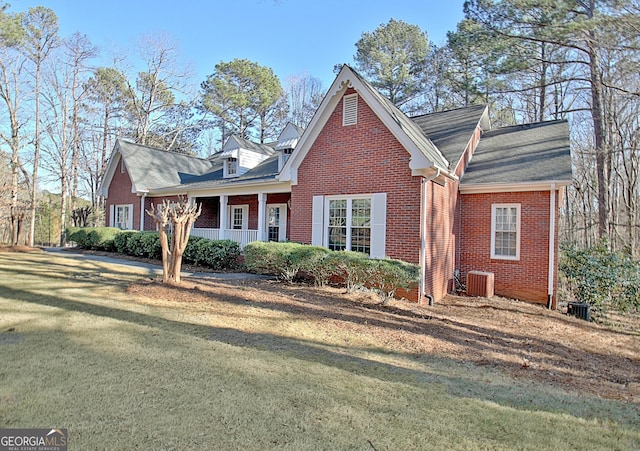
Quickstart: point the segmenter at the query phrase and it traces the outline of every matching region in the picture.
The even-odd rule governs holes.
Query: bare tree
[[[0,129],[0,139],[11,149],[10,164],[11,179],[9,201],[9,244],[18,245],[19,235],[18,225],[19,221],[18,215],[22,216],[24,207],[20,205],[19,196],[21,174],[29,187],[29,177],[20,158],[20,153],[24,144],[22,130],[26,122],[23,105],[26,99],[25,76],[26,57],[18,50],[24,39],[24,29],[22,25],[22,14],[6,14],[3,7],[0,11],[0,98],[2,102],[3,123],[8,125]]]
[[[188,243],[191,228],[196,219],[201,215],[201,204],[192,205],[188,200],[180,199],[176,202],[171,202],[165,199],[161,205],[152,205],[150,210],[146,210],[146,213],[150,215],[158,228],[160,241],[162,249],[163,275],[163,283],[179,285],[181,281],[181,271],[182,257]],[[167,230],[171,229],[171,238],[169,242]]]
[[[58,44],[58,26],[57,17],[53,10],[39,6],[31,9],[23,16],[25,33],[25,38],[22,48],[28,58],[34,66],[35,70],[34,76],[35,86],[35,122],[33,164],[31,191],[30,220],[29,245],[34,246],[36,209],[38,173],[41,140],[40,133],[40,111],[41,77],[43,63],[51,52]]]

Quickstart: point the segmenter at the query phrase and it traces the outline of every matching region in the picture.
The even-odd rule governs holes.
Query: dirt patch
[[[147,302],[190,303],[195,308],[208,310],[212,316],[218,311],[241,311],[249,306],[260,307],[317,323],[327,334],[334,330],[364,336],[390,351],[442,357],[497,368],[518,379],[532,379],[567,389],[580,391],[606,398],[640,403],[640,320],[637,316],[619,317],[616,327],[606,327],[568,316],[560,311],[550,311],[541,306],[497,297],[491,299],[450,296],[430,308],[396,299],[385,307],[367,293],[346,294],[342,288],[318,288],[301,285],[287,285],[273,281],[251,280],[221,282],[187,278],[182,287],[168,287],[150,280],[129,287],[131,293],[145,298]]]

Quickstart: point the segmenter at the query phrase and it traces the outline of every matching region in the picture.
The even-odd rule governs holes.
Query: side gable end
[[[409,165],[413,175],[434,176],[443,184],[445,176],[453,179],[457,178],[449,169],[449,163],[438,149],[420,129],[417,125],[381,95],[348,66],[344,65],[327,93],[309,125],[302,136],[292,155],[284,166],[278,178],[282,181],[289,181],[293,184],[297,184],[297,171],[310,149],[348,89],[353,88],[357,93],[379,118],[407,151],[411,156]]]
[[[108,161],[104,176],[98,191],[99,196],[108,197],[108,191],[115,173],[118,169],[124,157],[123,157],[119,140],[117,140]],[[131,180],[132,188],[132,192],[135,193],[135,185],[133,180]],[[124,163],[126,167],[126,158]]]

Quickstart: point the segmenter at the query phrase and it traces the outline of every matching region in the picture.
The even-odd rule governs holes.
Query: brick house
[[[119,141],[109,162],[101,192],[105,197],[108,225],[145,230],[153,228],[148,217],[140,213],[152,203],[183,194],[204,206],[192,233],[216,239],[229,238],[244,244],[257,240],[293,241],[323,246],[330,249],[362,251],[376,258],[386,256],[418,264],[423,268],[420,287],[408,296],[420,302],[439,300],[454,288],[454,273],[463,281],[470,271],[492,272],[496,294],[555,306],[557,279],[558,221],[563,189],[572,182],[568,124],[565,120],[491,129],[487,107],[482,105],[408,118],[347,65],[342,68],[305,132],[289,123],[276,142],[266,146],[233,136],[220,151],[206,160]]]

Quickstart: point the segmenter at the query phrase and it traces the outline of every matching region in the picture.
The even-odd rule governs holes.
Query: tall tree
[[[56,178],[60,188],[60,230],[59,243],[64,246],[67,218],[67,210],[75,211],[78,194],[78,173],[81,126],[79,112],[82,99],[82,84],[80,78],[88,62],[95,54],[95,49],[84,35],[75,34],[69,39],[63,40],[63,44],[53,56],[49,64],[50,68],[44,80],[47,89],[43,91],[45,109],[43,120],[48,136],[48,144],[43,150],[43,154],[46,158],[43,167]]]
[[[95,70],[92,77],[85,83],[84,88],[87,100],[84,104],[85,109],[84,114],[89,116],[96,115],[94,122],[97,126],[92,135],[92,141],[83,153],[84,169],[85,175],[89,178],[88,182],[91,193],[92,204],[94,208],[100,208],[100,201],[97,194],[100,185],[102,181],[108,160],[110,147],[115,141],[116,130],[115,125],[116,119],[122,115],[125,107],[127,96],[127,83],[126,76],[116,68],[110,67],[100,67]]]
[[[305,73],[288,77],[285,83],[286,87],[286,94],[288,101],[289,121],[302,128],[306,128],[323,99],[324,91],[320,80]]]
[[[429,47],[427,34],[418,27],[393,18],[386,24],[381,24],[375,31],[363,33],[360,39],[356,44],[356,52],[354,59],[357,70],[364,76],[393,103],[400,106],[410,101],[421,92]]]
[[[268,133],[267,125],[264,120],[282,97],[283,91],[279,80],[271,69],[245,59],[235,59],[230,62],[220,62],[215,67],[215,72],[209,76],[201,85],[202,90],[201,105],[203,110],[211,113],[220,119],[222,134],[220,142],[224,143],[231,134],[238,134],[248,138],[252,135],[263,143]]]
[[[43,64],[53,48],[58,45],[58,23],[56,14],[49,8],[39,6],[31,9],[23,16],[25,36],[22,48],[25,54],[34,66],[35,98],[35,111],[33,169],[31,181],[30,226],[29,238],[29,245],[34,246],[38,174],[41,138],[40,133],[40,110],[41,78]]]
[[[610,235],[610,196],[612,149],[607,140],[607,125],[605,119],[604,91],[607,87],[601,53],[611,46],[621,49],[638,49],[637,43],[640,18],[636,13],[638,0],[468,0],[464,4],[465,15],[498,35],[523,42],[540,45],[546,43],[566,49],[561,61],[555,61],[540,49],[540,61],[550,65],[571,63],[579,68],[570,80],[574,89],[589,92],[584,106],[589,111],[593,133],[597,178],[598,232],[601,237]],[[545,102],[546,94],[540,93],[540,101]],[[548,85],[542,78],[540,87]],[[607,39],[615,35],[615,40]],[[536,11],[545,11],[537,15]],[[616,89],[625,89],[619,85]]]
[[[20,156],[24,138],[22,132],[26,120],[22,117],[24,113],[25,93],[24,81],[26,60],[23,54],[19,50],[24,40],[25,35],[22,20],[23,14],[10,14],[5,12],[7,5],[0,7],[0,98],[2,102],[2,112],[6,119],[0,122],[7,127],[0,127],[0,138],[11,150],[10,164],[11,178],[9,202],[9,225],[10,245],[18,244],[19,236],[18,223],[22,208],[19,203],[20,174],[24,174],[24,180],[28,183],[29,177],[21,161]]]
[[[172,131],[179,130],[183,125],[170,122],[171,116],[167,114],[176,104],[176,96],[182,97],[191,95],[188,91],[190,72],[180,63],[177,44],[168,36],[160,34],[148,36],[143,36],[139,45],[141,56],[146,66],[145,70],[138,73],[134,83],[128,82],[129,103],[127,109],[131,122],[135,141],[141,144],[155,144],[148,142],[150,136],[159,134],[159,129],[172,125]],[[195,97],[185,102],[195,102]]]

